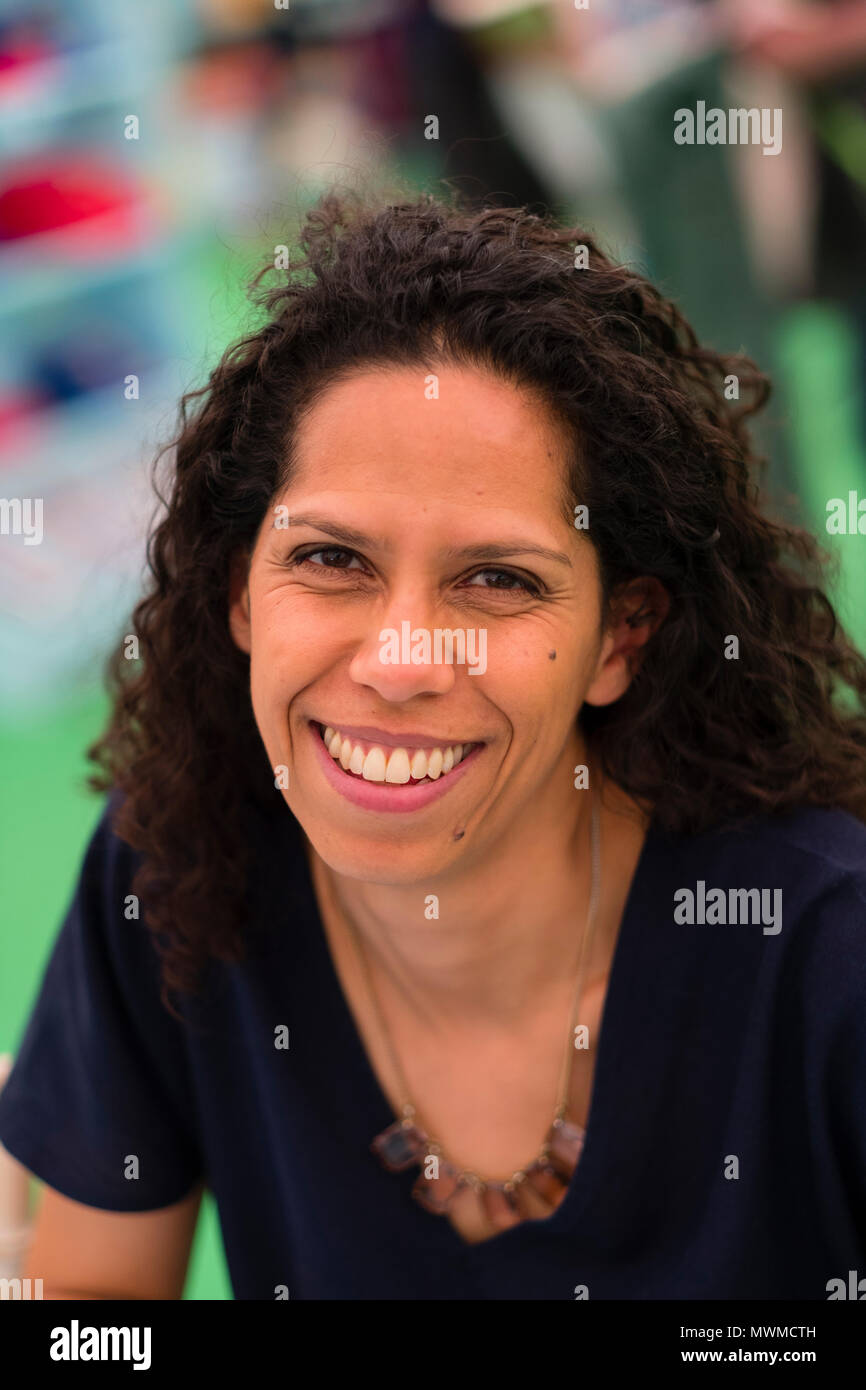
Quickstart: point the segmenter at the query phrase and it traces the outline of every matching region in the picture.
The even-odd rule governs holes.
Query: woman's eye
[[[528,577],[509,570],[487,568],[476,572],[463,582],[470,587],[480,587],[487,590],[505,593],[519,593],[539,597],[542,591],[540,586]],[[354,561],[365,572],[360,557],[353,552],[341,547],[320,547],[311,551],[303,552],[291,557],[288,563],[293,568],[306,565],[320,572],[340,573],[348,572]],[[493,576],[494,583],[479,583],[475,582]]]
[[[538,597],[541,591],[539,586],[527,576],[521,575],[511,571],[489,568],[477,572],[467,581],[470,585],[483,576],[496,576],[498,580],[505,580],[505,583],[484,584],[481,587],[507,592],[522,592]]]
[[[293,566],[297,566],[309,563],[319,570],[335,570],[342,571],[349,568],[348,564],[332,562],[334,556],[350,562],[359,558],[352,552],[340,547],[321,547],[315,550],[293,557],[290,562]],[[327,557],[322,563],[318,563],[313,560],[314,555]]]

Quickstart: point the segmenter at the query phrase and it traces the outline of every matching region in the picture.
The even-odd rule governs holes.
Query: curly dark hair
[[[89,749],[92,788],[119,792],[114,830],[143,856],[133,884],[162,957],[163,990],[193,990],[206,958],[243,959],[251,844],[245,808],[286,814],[252,714],[248,657],[232,641],[227,616],[231,557],[253,544],[266,513],[291,476],[293,428],[320,392],[359,364],[459,364],[489,369],[544,399],[572,441],[567,480],[573,499],[589,506],[589,537],[597,550],[605,611],[627,580],[655,575],[672,597],[668,614],[645,646],[642,663],[626,693],[613,705],[582,709],[580,722],[598,766],[672,833],[692,833],[807,804],[841,808],[866,821],[866,663],[840,626],[826,591],[828,556],[809,532],[768,518],[757,479],[766,464],[754,454],[745,422],[769,397],[769,379],[745,356],[725,356],[700,345],[678,308],[641,275],[609,258],[587,232],[517,208],[466,209],[449,195],[387,205],[331,191],[308,213],[288,271],[268,265],[254,279],[250,297],[263,313],[263,325],[227,350],[205,385],[180,402],[178,436],[156,459],[171,461],[167,495],[154,480],[164,511],[148,542],[148,591],[133,610],[140,660],[126,660],[122,640],[108,665],[113,708],[106,731]],[[739,638],[739,660],[725,660],[725,639]],[[739,379],[739,399],[726,400],[725,378]],[[587,268],[578,268],[577,246],[587,250]]]

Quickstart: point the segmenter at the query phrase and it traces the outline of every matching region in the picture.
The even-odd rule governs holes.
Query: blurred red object
[[[285,69],[282,61],[266,43],[250,41],[201,55],[185,69],[184,80],[188,95],[199,110],[224,112],[257,110],[282,91],[285,81]]]
[[[57,49],[37,34],[22,30],[0,35],[0,84],[11,77],[17,78],[22,70],[43,62],[55,56]]]
[[[147,216],[141,189],[130,178],[127,171],[88,159],[56,156],[53,164],[44,161],[19,168],[13,173],[8,172],[0,189],[0,242],[20,243],[25,239],[62,233],[62,241],[55,248],[63,253],[92,257],[130,252],[152,234],[152,220]]]
[[[13,451],[16,447],[23,447],[30,441],[31,433],[38,424],[40,410],[49,402],[44,394],[34,391],[23,390],[16,393],[0,393],[0,463],[10,462]]]

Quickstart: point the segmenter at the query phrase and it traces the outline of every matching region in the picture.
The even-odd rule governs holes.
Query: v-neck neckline
[[[467,1241],[445,1216],[426,1215],[438,1224],[446,1243],[469,1258],[479,1259],[491,1248],[498,1250],[536,1231],[555,1232],[563,1229],[585,1210],[592,1194],[596,1170],[603,1161],[608,1132],[609,1098],[615,1085],[614,1056],[627,992],[633,939],[637,933],[659,832],[650,821],[633,873],[617,934],[599,1026],[597,1049],[581,1155],[560,1204],[545,1218],[529,1218],[479,1241]],[[374,1117],[368,1142],[398,1118],[379,1081],[340,980],[320,911],[311,869],[303,844],[301,826],[296,826],[302,877],[301,890],[309,909],[319,970],[330,999],[325,1001],[325,1016],[336,1017],[354,1055],[349,1068],[363,1078],[366,1097],[363,1108]]]

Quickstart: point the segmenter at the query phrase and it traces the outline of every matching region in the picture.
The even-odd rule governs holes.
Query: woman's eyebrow
[[[570,567],[573,563],[567,554],[545,547],[518,541],[511,543],[486,543],[460,547],[450,547],[442,552],[445,558],[450,559],[498,560],[519,555],[532,555],[548,559]]]
[[[500,542],[482,543],[461,547],[449,547],[442,552],[444,559],[459,559],[496,561],[519,555],[534,555],[570,567],[573,563],[566,553],[518,540],[512,543]],[[338,523],[323,515],[310,513],[290,513],[287,520],[288,526],[310,526],[327,534],[349,546],[360,548],[387,550],[391,547],[386,543],[343,524]]]
[[[386,544],[348,526],[338,523],[323,515],[312,513],[290,513],[287,519],[287,526],[308,526],[326,533],[350,546],[383,549],[389,548]]]

